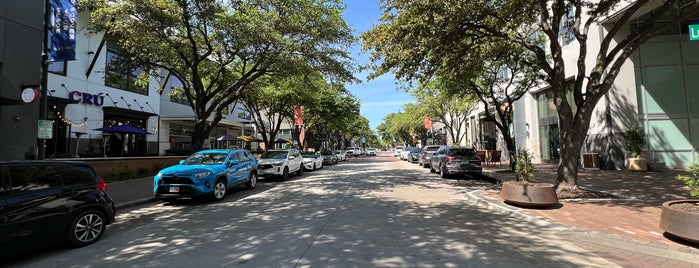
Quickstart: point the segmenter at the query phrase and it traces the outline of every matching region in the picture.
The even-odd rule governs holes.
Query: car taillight
[[[445,162],[449,162],[454,160],[454,157],[449,157],[451,156],[445,158]]]
[[[107,184],[105,180],[101,177],[99,177],[99,180],[96,186],[99,190],[105,193],[107,193]]]

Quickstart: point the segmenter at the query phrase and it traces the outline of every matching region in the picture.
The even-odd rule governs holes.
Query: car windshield
[[[192,155],[185,159],[183,165],[216,165],[224,163],[228,153],[220,152],[200,152]]]
[[[477,158],[477,156],[474,150],[470,149],[460,148],[455,148],[451,150],[453,156],[463,156],[468,158],[469,159],[473,159]]]
[[[267,159],[285,159],[287,155],[287,151],[265,151],[260,157],[260,158]]]
[[[425,148],[424,147],[424,151],[437,151],[439,148],[439,146],[429,146]]]
[[[309,158],[314,158],[316,157],[316,153],[314,152],[307,152],[309,153],[305,153],[301,154],[304,156],[302,157]]]

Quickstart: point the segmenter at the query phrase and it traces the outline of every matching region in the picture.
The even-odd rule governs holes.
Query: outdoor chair
[[[490,151],[489,158],[487,162],[493,166],[496,161],[501,167],[501,151]]]

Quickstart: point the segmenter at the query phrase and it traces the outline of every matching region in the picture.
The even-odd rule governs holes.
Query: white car
[[[286,150],[266,150],[258,159],[258,176],[269,177],[279,177],[283,180],[288,180],[289,174],[294,172],[298,175],[302,175],[304,170],[303,165],[303,158],[298,149],[288,149]]]
[[[396,156],[400,157],[404,147],[402,146],[396,146],[393,151],[394,156]]]
[[[370,156],[376,156],[376,149],[374,148],[370,148],[372,147],[368,148],[366,154]]]
[[[411,152],[411,149],[413,149],[413,147],[403,147],[400,154],[400,159],[403,160],[408,160]]]
[[[338,162],[345,161],[346,159],[346,151],[338,150],[334,150],[333,152],[337,157]]]
[[[302,155],[303,159],[303,163],[306,170],[310,170],[311,171],[323,168],[323,158],[320,152],[303,152]]]

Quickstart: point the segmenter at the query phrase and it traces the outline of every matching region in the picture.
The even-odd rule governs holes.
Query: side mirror
[[[292,155],[288,157],[288,160],[292,160],[296,158]]]
[[[232,166],[238,164],[239,164],[240,161],[237,159],[233,159],[228,162],[228,166]]]
[[[186,160],[180,160],[179,163],[179,165],[183,165],[185,161]]]

